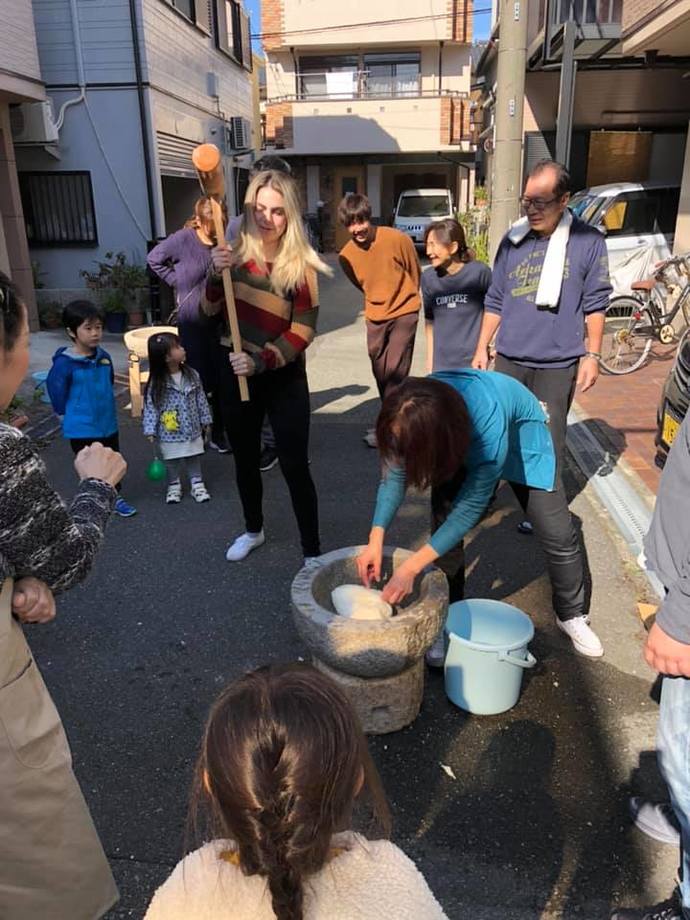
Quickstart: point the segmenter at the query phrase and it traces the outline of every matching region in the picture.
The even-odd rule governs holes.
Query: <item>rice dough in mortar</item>
[[[367,588],[361,585],[342,585],[332,590],[331,597],[334,608],[339,615],[358,620],[384,620],[390,618],[393,614],[392,606],[382,599],[382,592],[378,590]]]

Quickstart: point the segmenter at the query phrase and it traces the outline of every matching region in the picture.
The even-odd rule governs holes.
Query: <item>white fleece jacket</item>
[[[353,833],[335,837],[334,846],[345,850],[332,859],[320,873],[305,883],[305,920],[448,920],[414,863],[396,845],[384,840],[370,841]],[[171,875],[156,892],[144,920],[275,920],[266,880],[257,876],[245,877],[239,867],[219,857],[222,852],[234,849],[234,844],[226,839],[207,844],[190,854],[178,864]]]

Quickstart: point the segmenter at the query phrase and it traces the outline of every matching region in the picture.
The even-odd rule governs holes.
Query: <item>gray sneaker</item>
[[[445,653],[446,655],[444,630],[442,629],[433,644],[425,654],[425,661],[428,666],[434,668],[443,668],[445,663]]]
[[[629,810],[635,826],[643,833],[656,841],[678,847],[680,843],[680,834],[678,822],[673,807],[668,803],[656,803],[649,802],[640,797],[634,796],[629,799]]]

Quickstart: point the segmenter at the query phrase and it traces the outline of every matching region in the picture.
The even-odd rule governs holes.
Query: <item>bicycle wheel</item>
[[[633,372],[645,363],[653,341],[653,321],[649,311],[636,297],[620,296],[612,299],[605,312],[605,321],[600,364],[609,373],[615,375],[623,375]]]

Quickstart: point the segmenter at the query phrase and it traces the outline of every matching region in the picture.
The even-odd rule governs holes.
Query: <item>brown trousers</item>
[[[109,866],[72,768],[70,751],[61,721],[24,637],[22,628],[11,615],[12,580],[6,579],[0,594],[0,918],[7,920],[93,920],[103,916],[117,900],[118,894]]]
[[[379,322],[366,320],[367,346],[373,372],[381,398],[383,399],[388,389],[397,386],[409,375],[413,354],[414,342],[419,314],[415,312]]]

